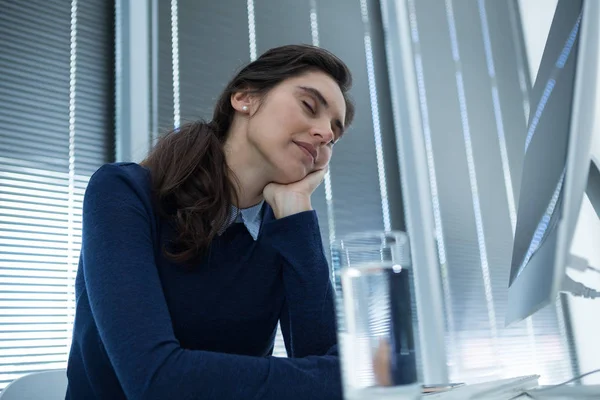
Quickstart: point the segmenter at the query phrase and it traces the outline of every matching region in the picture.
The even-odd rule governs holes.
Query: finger
[[[381,386],[392,386],[391,365],[391,356],[390,358],[391,349],[389,344],[387,340],[381,339],[373,359],[373,368],[375,376],[377,383]]]
[[[327,175],[329,171],[329,167],[327,166],[323,171],[321,175],[320,182],[319,184],[323,183],[324,179],[325,181],[325,176]]]
[[[316,171],[317,172],[320,179],[323,180],[329,169],[330,168],[326,167],[320,170]]]
[[[307,176],[307,181],[309,184],[313,189],[319,186],[323,181],[327,171],[326,169],[323,169],[313,172]]]

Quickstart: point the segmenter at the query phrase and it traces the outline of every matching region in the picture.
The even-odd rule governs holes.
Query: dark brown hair
[[[177,236],[169,247],[164,249],[166,255],[175,262],[184,263],[192,261],[206,250],[221,228],[229,220],[232,204],[237,204],[234,187],[236,179],[227,166],[223,147],[235,113],[231,100],[232,94],[242,91],[251,92],[263,96],[284,80],[312,71],[321,71],[332,77],[340,87],[346,102],[346,114],[345,127],[351,124],[354,114],[354,107],[348,96],[352,81],[350,70],[339,58],[326,50],[308,45],[289,45],[271,49],[254,61],[245,66],[228,84],[217,101],[212,120],[187,123],[161,137],[149,155],[141,164],[151,170],[152,188],[160,215],[169,217],[175,225]]]

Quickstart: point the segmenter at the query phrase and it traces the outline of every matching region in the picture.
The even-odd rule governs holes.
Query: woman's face
[[[247,127],[247,141],[265,160],[274,182],[286,184],[301,180],[310,173],[325,168],[331,159],[333,143],[343,134],[346,109],[343,95],[337,83],[325,73],[315,71],[285,80],[270,91],[262,100],[251,103],[248,112],[250,116]]]

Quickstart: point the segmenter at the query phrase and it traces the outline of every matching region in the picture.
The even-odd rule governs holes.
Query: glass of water
[[[388,399],[418,399],[421,395],[421,387],[418,383],[411,299],[413,286],[408,236],[401,232],[367,232],[350,235],[335,243],[332,249],[332,260],[335,273],[338,322],[338,338],[345,400]]]

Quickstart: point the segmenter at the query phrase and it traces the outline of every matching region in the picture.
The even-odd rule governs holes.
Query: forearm
[[[315,212],[306,212],[287,217],[281,220],[271,222],[265,226],[265,238],[276,248],[283,260],[283,280],[286,298],[281,317],[283,335],[289,334],[291,356],[302,357],[309,355],[323,355],[336,344],[336,335],[334,301],[334,293],[329,277],[329,268],[324,252]]]
[[[179,399],[197,399],[201,398],[227,400],[247,399],[252,400],[307,400],[333,400],[342,398],[338,359],[332,356],[310,357],[299,359],[289,359],[273,357],[261,358],[181,349],[177,349],[171,353],[148,384],[147,389],[140,394],[139,399],[149,400],[169,398],[174,395]]]

